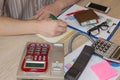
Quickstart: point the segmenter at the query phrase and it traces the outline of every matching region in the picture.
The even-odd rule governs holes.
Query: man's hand
[[[80,0],[55,0],[55,2],[46,6],[43,7],[36,12],[35,16],[33,16],[33,19],[36,19],[41,20],[49,17],[51,13],[52,14],[56,16],[58,16],[62,11],[64,9],[67,7],[68,7],[73,4],[79,1]]]
[[[67,25],[64,21],[60,20],[55,20],[47,19],[43,19],[45,20],[38,21],[36,26],[38,27],[36,27],[37,33],[38,34],[40,34],[47,37],[53,37],[61,35],[66,32],[67,28]],[[41,27],[40,28],[40,26],[41,26]]]
[[[60,20],[53,20],[49,18],[48,19],[40,20],[26,20],[28,21],[24,20],[17,20],[12,18],[4,17],[0,17],[0,25],[1,23],[0,30],[0,35],[14,35],[29,34],[40,34],[47,37],[53,37],[58,36],[64,33],[64,31],[65,33],[67,29],[67,25],[64,21]]]
[[[42,7],[42,8],[37,11],[35,16],[33,16],[33,19],[41,20],[47,18],[49,18],[50,14],[52,14],[56,16],[58,16],[62,10],[63,9],[59,9],[61,8],[59,7],[55,4],[50,4],[50,5]]]

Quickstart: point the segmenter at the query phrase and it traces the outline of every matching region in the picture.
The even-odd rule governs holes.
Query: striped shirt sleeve
[[[23,19],[28,20],[26,19],[31,19],[32,16],[35,15],[36,11],[42,7],[46,5],[48,5],[54,2],[56,0],[6,0],[5,4],[6,2],[5,6],[4,15],[6,15],[10,17],[19,19]]]

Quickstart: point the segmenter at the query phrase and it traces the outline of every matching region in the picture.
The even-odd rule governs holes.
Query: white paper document
[[[92,36],[96,38],[101,37],[105,39],[109,39],[113,36],[110,35],[115,33],[114,32],[118,29],[115,28],[118,28],[117,24],[119,23],[119,19],[118,19],[111,17],[108,16],[102,13],[96,12],[95,13],[99,16],[98,23],[96,24],[85,26],[81,26],[77,21],[74,16],[74,15],[67,16],[67,14],[77,12],[75,11],[86,10],[87,8],[82,7],[76,4],[74,5],[64,12],[58,17],[58,19],[62,19],[62,20],[67,22],[67,23],[72,29],[85,33],[87,33],[88,30],[94,27],[99,24],[100,24],[105,21],[107,21],[107,25],[109,26],[107,30],[101,30],[100,28],[100,33],[98,35],[94,35]]]

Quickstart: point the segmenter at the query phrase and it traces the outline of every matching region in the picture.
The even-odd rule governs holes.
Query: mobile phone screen
[[[107,7],[97,4],[93,3],[91,3],[87,6],[91,8],[92,8],[103,11],[105,12],[107,9]]]

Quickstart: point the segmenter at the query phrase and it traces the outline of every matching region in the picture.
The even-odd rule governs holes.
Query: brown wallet
[[[87,10],[85,10],[77,13],[75,14],[74,15],[74,16],[77,20],[79,23],[86,22],[87,21],[96,19],[97,20],[99,18],[97,14],[91,9]]]

